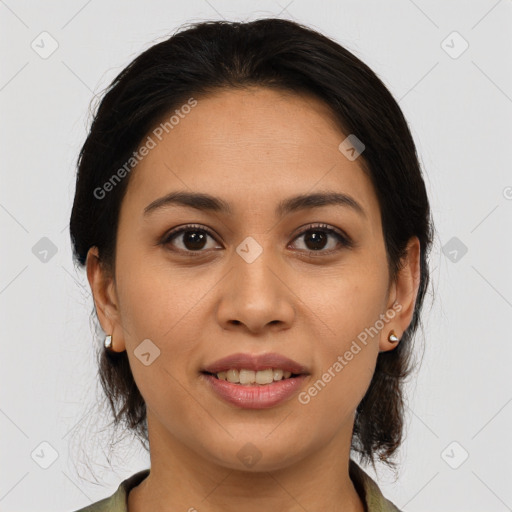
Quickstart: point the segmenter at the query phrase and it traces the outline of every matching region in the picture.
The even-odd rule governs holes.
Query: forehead
[[[315,97],[260,88],[225,90],[203,97],[198,97],[196,106],[184,110],[174,118],[174,123],[158,131],[153,130],[148,134],[156,144],[133,170],[125,199],[142,211],[146,205],[170,191],[181,190],[202,192],[221,197],[233,205],[233,209],[258,210],[274,207],[282,198],[324,190],[332,190],[352,195],[371,215],[376,213],[376,198],[370,181],[357,160],[351,161],[337,148],[346,137],[328,106]],[[170,119],[172,112],[162,118],[162,124]]]

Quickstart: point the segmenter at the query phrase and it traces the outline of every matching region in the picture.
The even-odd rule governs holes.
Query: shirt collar
[[[350,459],[349,464],[349,475],[366,508],[366,512],[401,512],[393,503],[385,498],[377,484],[356,462]]]
[[[349,465],[349,475],[366,508],[366,512],[401,512],[395,505],[384,497],[376,482],[354,461],[350,458]],[[76,512],[127,512],[128,508],[127,503],[127,498],[129,493],[132,488],[140,484],[150,474],[150,469],[144,469],[134,474],[125,480],[121,482],[115,493],[109,497],[81,510]]]

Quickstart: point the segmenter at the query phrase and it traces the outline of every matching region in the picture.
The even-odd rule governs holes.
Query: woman
[[[151,467],[122,482],[115,494],[81,511],[172,511],[281,510],[397,511],[397,507],[383,496],[376,482],[349,456],[353,452],[374,465],[376,459],[393,467],[392,457],[401,444],[403,421],[402,383],[411,370],[412,343],[429,278],[427,257],[434,232],[427,195],[411,134],[399,106],[377,76],[359,59],[330,39],[302,25],[279,19],[263,19],[247,23],[209,22],[194,24],[139,55],[114,81],[101,102],[80,155],[70,230],[75,260],[87,270],[98,320],[106,336],[100,359],[100,376],[117,425],[124,425],[149,445]]]

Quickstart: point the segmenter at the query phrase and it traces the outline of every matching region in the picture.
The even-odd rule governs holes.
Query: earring
[[[395,343],[399,341],[399,339],[395,334],[394,330],[391,330],[388,336],[388,340],[392,343]]]
[[[112,335],[107,335],[105,338],[104,345],[106,350],[112,353],[116,351],[113,350],[112,339]]]

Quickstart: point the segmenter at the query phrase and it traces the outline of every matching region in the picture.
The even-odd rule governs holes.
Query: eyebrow
[[[334,192],[321,192],[317,193],[302,194],[291,197],[281,201],[277,205],[275,213],[278,218],[290,213],[302,210],[333,205],[350,208],[361,216],[366,218],[366,213],[362,206],[352,197],[344,193]],[[173,205],[184,206],[203,211],[210,211],[229,215],[233,213],[230,204],[220,198],[204,193],[194,193],[182,191],[175,191],[157,199],[144,208],[144,216],[145,216],[157,210]]]

